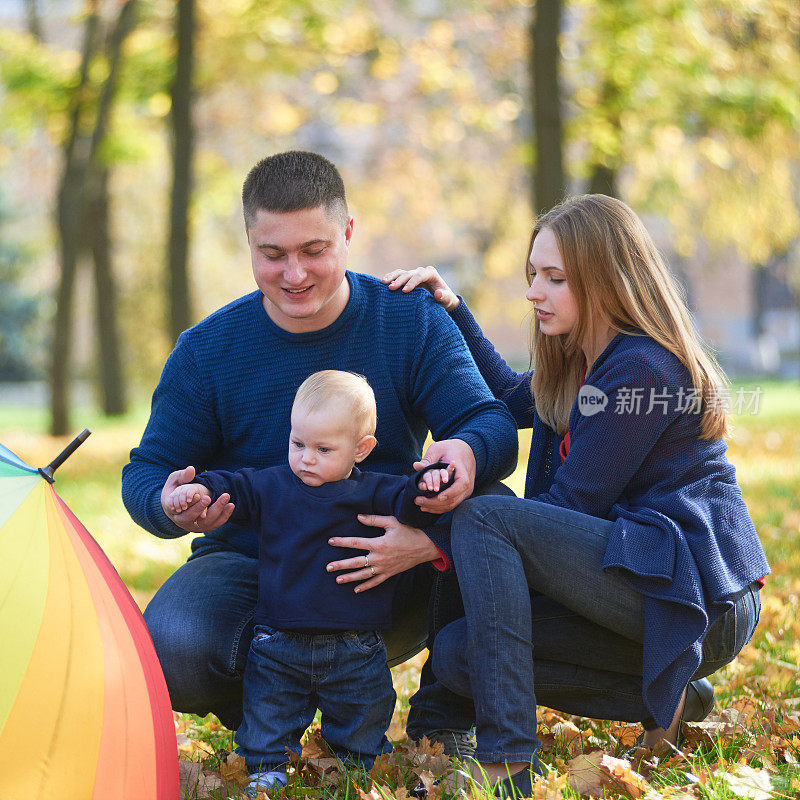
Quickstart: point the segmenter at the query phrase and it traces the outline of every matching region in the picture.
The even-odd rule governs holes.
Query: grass
[[[762,617],[754,639],[736,660],[714,676],[720,707],[743,709],[744,727],[731,734],[720,724],[706,736],[694,725],[685,752],[689,760],[663,752],[658,762],[639,765],[653,799],[659,796],[716,800],[747,796],[757,799],[800,796],[800,438],[800,386],[796,383],[762,383],[758,413],[735,416],[730,452],[747,505],[761,537],[773,571],[762,594]],[[99,541],[141,606],[188,554],[189,538],[162,541],[140,530],[130,520],[120,500],[120,472],[131,448],[137,444],[147,419],[148,407],[140,405],[123,418],[105,419],[87,407],[74,411],[75,433],[88,426],[94,434],[58,472],[56,484],[59,493]],[[550,798],[577,796],[566,777],[571,762],[574,771],[581,753],[602,750],[611,756],[623,752],[637,727],[584,719],[542,709],[540,731],[544,743],[542,762],[554,770],[548,787],[540,788],[538,796]],[[391,760],[381,765],[373,790],[366,776],[361,776],[361,789],[337,770],[321,779],[313,767],[315,755],[299,772],[303,781],[287,790],[288,795],[318,796],[341,800],[379,800],[382,796],[403,798],[403,787],[416,781],[418,775],[449,771],[447,759],[399,744]],[[55,440],[46,434],[47,416],[43,409],[0,406],[0,441],[33,466],[47,464],[71,437]],[[214,719],[178,715],[183,757],[202,761],[204,769],[217,771],[224,754],[232,749],[232,735]],[[421,656],[392,670],[399,701],[389,734],[391,739],[401,741],[408,700],[418,682]],[[602,765],[590,767],[597,783],[594,793],[638,798],[644,790],[626,774]],[[522,431],[520,439],[520,466],[507,482],[521,496],[530,438]],[[221,798],[239,797],[235,790],[222,787],[209,792],[209,796]],[[729,777],[746,766],[757,772]]]

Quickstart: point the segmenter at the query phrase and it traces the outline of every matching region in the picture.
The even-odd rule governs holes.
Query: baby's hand
[[[200,484],[186,484],[175,488],[166,501],[171,511],[176,514],[180,513],[184,511],[204,496],[209,496],[209,492],[207,488]]]
[[[437,493],[444,487],[448,485],[452,482],[452,477],[456,466],[451,462],[446,469],[438,468],[425,470],[418,479],[417,485],[419,489]]]

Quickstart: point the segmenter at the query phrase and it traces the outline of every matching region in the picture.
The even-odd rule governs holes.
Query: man
[[[309,374],[326,368],[363,373],[375,391],[378,411],[377,447],[363,465],[367,470],[406,474],[419,457],[428,429],[436,440],[422,460],[454,462],[457,471],[453,487],[421,505],[424,510],[442,514],[470,495],[476,483],[484,485],[509,473],[517,459],[516,427],[504,406],[491,396],[451,319],[424,291],[394,296],[377,279],[345,270],[354,221],[348,214],[342,178],[332,163],[313,153],[287,152],[264,159],[251,170],[242,189],[245,225],[257,291],[227,305],[181,335],[154,393],[149,423],[123,472],[122,499],[135,522],[164,539],[197,532],[190,559],[158,590],[145,613],[175,709],[202,714],[212,711],[231,729],[241,722],[242,677],[250,641],[257,594],[257,536],[254,530],[227,521],[233,508],[221,498],[209,506],[207,497],[177,514],[161,503],[177,484],[193,477],[181,470],[260,468],[285,463],[290,412],[295,390]],[[330,566],[364,591],[405,570],[387,642],[390,664],[417,653],[424,641],[425,607],[435,572],[425,564],[442,556],[426,532],[400,525],[393,517],[367,517],[362,523],[385,529],[385,534],[370,541],[368,555],[346,557]],[[441,738],[452,751],[472,722],[472,707],[436,684],[426,664],[421,689],[414,698],[408,724],[409,736]],[[437,630],[453,613],[444,609],[452,594],[438,586],[431,607],[431,626]]]

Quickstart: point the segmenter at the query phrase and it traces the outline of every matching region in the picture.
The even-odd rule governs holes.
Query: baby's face
[[[335,408],[307,412],[302,409],[292,409],[288,459],[291,470],[308,486],[318,486],[328,482],[341,480],[349,476],[356,460],[359,440],[352,431],[352,421]]]

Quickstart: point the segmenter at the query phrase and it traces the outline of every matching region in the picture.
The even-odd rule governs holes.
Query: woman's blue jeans
[[[474,699],[477,721],[478,759],[485,762],[536,761],[536,702],[570,713],[596,718],[647,722],[650,718],[642,699],[643,597],[619,578],[601,569],[611,522],[536,501],[494,496],[469,499],[456,510],[452,532],[452,548],[466,616],[441,630],[434,644],[433,669],[438,680],[452,691]],[[754,633],[760,608],[758,592],[752,587],[737,599],[735,606],[710,629],[704,641],[704,660],[695,677],[708,675],[733,659]]]

